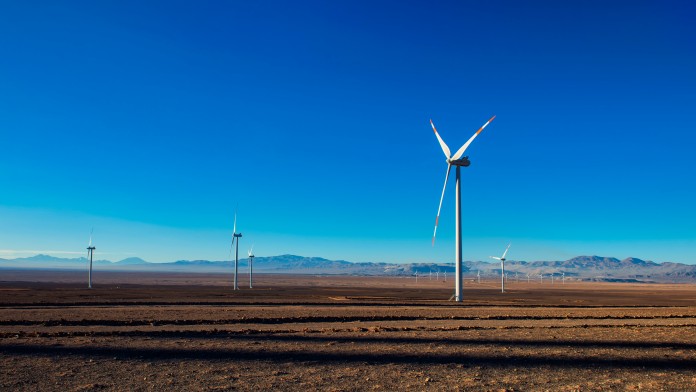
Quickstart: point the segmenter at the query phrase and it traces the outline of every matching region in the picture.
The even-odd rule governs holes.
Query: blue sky
[[[82,255],[92,226],[98,256],[115,260],[136,255],[151,261],[227,258],[234,211],[238,204],[243,249],[254,243],[258,255],[294,254],[360,261],[452,261],[454,256],[454,180],[449,183],[434,249],[430,241],[446,164],[428,122],[431,117],[451,149],[456,151],[492,114],[498,116],[467,150],[473,165],[463,171],[464,259],[480,260],[501,252],[511,240],[510,258],[528,260],[563,259],[586,254],[696,263],[696,154],[692,151],[696,142],[696,29],[691,2],[514,2],[195,2],[3,2],[0,6],[0,184],[0,257],[28,256],[36,252]]]

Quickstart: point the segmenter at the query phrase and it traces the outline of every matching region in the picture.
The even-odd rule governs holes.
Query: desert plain
[[[252,290],[246,275],[240,273],[240,290],[232,291],[231,275],[211,274],[95,272],[94,289],[86,289],[84,272],[1,270],[0,275],[0,390],[123,391],[293,390],[314,391],[449,391],[468,390],[505,391],[696,390],[696,285],[612,283],[509,280],[506,293],[501,293],[498,280],[465,280],[463,303],[450,302],[454,283],[451,277],[388,277],[293,275],[255,275]]]

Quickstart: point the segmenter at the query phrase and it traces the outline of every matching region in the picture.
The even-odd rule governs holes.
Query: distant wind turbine
[[[236,225],[237,213],[235,209],[233,233],[230,251],[230,258],[233,248],[235,249],[235,257],[234,280],[234,285],[233,289],[238,291],[238,254],[239,240],[242,236],[242,234],[236,232]],[[237,239],[236,242],[236,248],[235,245],[235,239]]]
[[[506,259],[505,257],[511,245],[511,243],[510,242],[505,250],[502,256],[502,257],[489,256],[490,258],[498,260],[501,262],[501,292],[505,293],[505,273],[504,264]]]
[[[88,288],[91,289],[92,287],[92,273],[93,255],[93,251],[96,249],[93,245],[92,247],[92,243],[93,227],[90,232],[89,243],[87,250],[88,250],[89,267],[88,278]]]
[[[460,169],[462,166],[467,167],[471,164],[468,158],[462,156],[470,144],[478,135],[496,116],[493,116],[480,128],[469,139],[454,155],[451,155],[450,149],[440,136],[437,131],[432,120],[430,120],[431,125],[441,147],[446,157],[447,167],[446,175],[437,214],[436,219],[432,242],[433,247],[435,241],[436,233],[443,200],[451,167],[456,165],[455,202],[455,218],[456,216],[455,231],[456,236],[455,245],[455,290],[454,299],[458,302],[462,302],[462,253],[461,218],[461,192]]]
[[[252,284],[253,278],[253,261],[254,257],[253,250],[254,245],[252,243],[252,247],[251,247],[248,252],[249,266],[249,288],[253,288]]]

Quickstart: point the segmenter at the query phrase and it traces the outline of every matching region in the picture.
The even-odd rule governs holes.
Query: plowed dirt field
[[[92,290],[84,288],[84,274],[72,272],[0,271],[0,391],[69,390],[129,390],[138,391],[243,390],[364,391],[476,390],[563,391],[608,390],[696,390],[696,286],[686,285],[582,283],[508,282],[508,292],[502,294],[494,281],[465,283],[463,304],[449,301],[454,281],[408,278],[259,275],[252,290],[244,279],[238,292],[230,289],[230,276],[197,274],[101,273]]]

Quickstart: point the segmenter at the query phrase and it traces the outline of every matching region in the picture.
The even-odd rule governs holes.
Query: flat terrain
[[[696,389],[696,286],[641,284],[508,282],[508,293],[500,293],[495,281],[465,282],[464,303],[449,302],[454,281],[434,278],[340,277],[260,275],[249,290],[247,276],[240,276],[240,291],[231,291],[231,276],[212,274],[95,273],[94,290],[85,289],[85,273],[58,271],[22,271],[0,270],[0,390],[330,390],[493,390],[666,390],[683,391]]]

